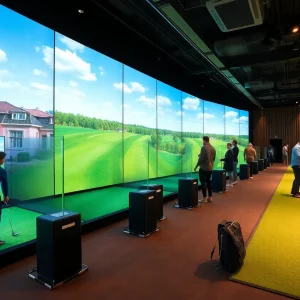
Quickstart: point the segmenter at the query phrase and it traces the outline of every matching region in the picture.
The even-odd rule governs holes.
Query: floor
[[[268,300],[287,299],[281,296],[229,281],[227,273],[215,270],[210,259],[210,254],[217,237],[217,224],[224,219],[239,221],[242,227],[245,241],[248,240],[258,221],[267,206],[283,175],[286,168],[282,166],[275,166],[255,176],[253,180],[243,181],[224,194],[214,194],[214,201],[210,204],[205,204],[194,210],[175,209],[172,203],[166,203],[164,213],[168,219],[160,223],[161,231],[146,239],[130,236],[122,233],[122,228],[129,224],[127,219],[87,235],[83,236],[83,262],[89,266],[89,271],[81,276],[51,292],[41,285],[29,279],[27,273],[37,263],[34,256],[0,270],[0,282],[1,298],[6,299],[37,299],[50,300],[54,296],[56,300],[63,299],[107,299],[111,300],[124,299],[196,300],[205,299],[219,300],[261,299]]]

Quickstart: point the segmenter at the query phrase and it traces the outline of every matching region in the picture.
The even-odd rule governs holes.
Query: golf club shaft
[[[8,207],[7,209],[9,218],[8,216],[9,220],[9,222],[11,227],[12,233],[12,235],[14,235],[14,231],[12,225],[10,212]]]

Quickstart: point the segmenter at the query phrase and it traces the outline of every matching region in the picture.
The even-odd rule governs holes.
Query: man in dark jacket
[[[237,182],[237,169],[238,161],[239,149],[237,145],[237,141],[235,140],[234,139],[232,143],[233,147],[232,148],[234,156],[233,157],[233,184],[236,184]]]
[[[1,167],[0,168],[0,180],[2,188],[2,192],[4,197],[4,203],[7,204],[9,200],[8,193],[8,186],[7,175],[6,170]],[[0,166],[1,164],[2,166],[5,161],[6,155],[4,152],[0,152]],[[0,200],[0,222],[1,220],[1,212],[2,214],[1,207],[2,204]],[[0,246],[4,244],[4,241],[0,240]]]
[[[232,149],[232,145],[231,143],[227,143],[227,151],[225,155],[225,158],[220,159],[220,161],[224,161],[224,168],[228,174],[229,178],[229,183],[226,185],[232,187],[233,185],[233,178],[234,160],[234,153]]]
[[[209,143],[209,137],[204,135],[203,140],[203,146],[202,146],[200,154],[198,156],[198,160],[197,164],[194,169],[195,172],[200,165],[199,173],[199,177],[201,184],[203,199],[200,201],[204,203],[208,202],[212,202],[212,196],[211,177],[216,156],[216,151],[214,147]],[[206,193],[208,189],[208,198],[207,200],[207,195]]]

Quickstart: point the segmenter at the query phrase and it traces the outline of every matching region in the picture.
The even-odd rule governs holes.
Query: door
[[[274,162],[278,163],[282,163],[282,150],[283,146],[282,143],[282,139],[270,139],[270,145],[272,145],[275,151],[274,152]]]

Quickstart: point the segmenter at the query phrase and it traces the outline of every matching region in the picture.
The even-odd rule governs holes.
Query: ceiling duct
[[[255,91],[262,90],[270,90],[274,89],[274,81],[253,81],[251,82],[246,82],[244,85],[244,86],[246,89],[250,89]]]
[[[256,54],[271,51],[277,48],[277,41],[273,39],[273,43],[262,43],[265,37],[265,33],[260,33],[253,36],[243,36],[214,42],[214,49],[219,57],[231,57],[247,55],[252,54]]]

